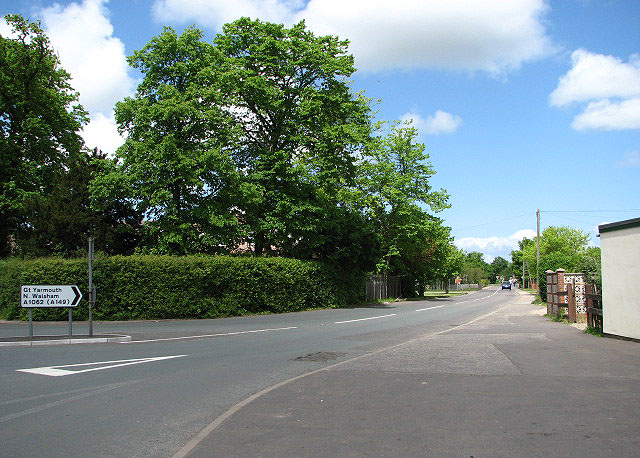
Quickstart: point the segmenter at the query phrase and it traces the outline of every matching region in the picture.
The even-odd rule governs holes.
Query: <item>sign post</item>
[[[93,237],[89,237],[88,244],[89,242],[88,251],[88,276],[89,298],[88,318],[89,322],[89,336],[92,337],[93,335],[93,331],[92,310],[95,303],[95,291],[93,285],[93,281],[92,262],[94,258],[94,241]]]
[[[69,337],[72,337],[72,311],[78,304],[82,298],[82,294],[76,285],[22,285],[20,295],[20,303],[21,307],[29,309],[29,336],[32,341],[33,337],[32,308],[64,307],[69,309],[69,326],[68,331]]]

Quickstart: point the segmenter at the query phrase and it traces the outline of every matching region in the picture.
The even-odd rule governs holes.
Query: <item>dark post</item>
[[[88,258],[88,276],[89,298],[89,313],[88,317],[89,323],[89,336],[92,337],[93,333],[92,310],[95,302],[95,294],[93,286],[92,269],[92,261],[94,257],[94,241],[93,237],[89,237]]]

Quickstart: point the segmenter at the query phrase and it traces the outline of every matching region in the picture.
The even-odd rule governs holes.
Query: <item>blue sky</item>
[[[112,109],[115,102],[134,92],[139,76],[126,66],[125,57],[146,44],[165,24],[178,30],[195,23],[211,39],[225,23],[243,15],[291,25],[304,17],[309,28],[319,34],[333,34],[350,40],[358,71],[353,78],[354,89],[380,101],[377,106],[379,120],[414,119],[437,172],[432,184],[448,190],[452,207],[440,214],[453,230],[457,245],[469,251],[482,251],[489,261],[496,256],[508,257],[519,238],[535,234],[535,209],[542,209],[541,226],[568,225],[589,232],[595,245],[598,224],[640,217],[640,1],[636,0],[339,0],[107,0],[47,1],[5,0],[0,7],[0,14],[16,13],[41,21],[92,118],[83,135],[88,144],[112,152],[121,141],[113,124]],[[0,23],[0,33],[7,34],[6,26]]]

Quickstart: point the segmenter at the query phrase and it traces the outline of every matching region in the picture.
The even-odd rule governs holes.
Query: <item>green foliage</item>
[[[437,278],[436,265],[443,265],[449,252],[450,229],[442,226],[442,221],[430,214],[427,210],[438,212],[448,207],[448,196],[445,191],[433,189],[429,181],[435,173],[423,144],[415,142],[419,132],[409,124],[395,122],[386,136],[373,137],[359,166],[359,176],[349,198],[367,216],[380,240],[380,253],[376,267],[377,271],[406,277],[403,290],[419,294],[427,278]],[[382,123],[376,127],[381,130]]]
[[[491,273],[491,267],[485,260],[484,262],[483,254],[479,252],[469,252],[464,255],[462,270],[462,275],[466,277],[466,282],[471,283],[481,283],[482,280],[489,280]]]
[[[70,257],[86,255],[88,237],[95,237],[97,250],[110,255],[121,254],[132,254],[140,238],[141,216],[133,210],[126,200],[117,197],[103,203],[103,211],[93,210],[90,206],[89,185],[92,175],[103,166],[106,160],[106,155],[95,150],[88,154],[81,152],[70,157],[65,170],[60,173],[55,184],[47,195],[35,196],[26,203],[25,207],[30,224],[21,226],[16,238],[15,252],[22,257],[39,257],[55,255]]]
[[[77,102],[78,97],[69,84],[70,76],[60,65],[59,60],[39,24],[29,22],[17,15],[6,15],[5,19],[15,34],[9,37],[0,36],[0,245],[0,257],[8,255],[10,250],[9,236],[15,236],[18,226],[30,224],[25,207],[31,199],[46,195],[53,187],[69,156],[78,153],[83,145],[78,133],[86,118],[86,113]]]
[[[561,309],[556,313],[549,313],[544,315],[553,322],[568,322],[567,316],[566,315],[562,309]]]
[[[347,54],[347,43],[334,37],[316,37],[302,22],[290,28],[244,18],[227,25],[211,44],[202,41],[202,31],[189,27],[181,36],[168,27],[128,61],[145,75],[135,95],[116,105],[116,120],[129,137],[118,153],[121,163],[96,177],[92,190],[97,208],[105,197],[127,195],[146,216],[145,226],[153,252],[177,254],[228,252],[245,243],[257,254],[275,254],[285,256],[316,257],[342,236],[334,233],[327,239],[328,221],[336,215],[353,226],[359,219],[345,213],[340,193],[354,181],[356,152],[364,147],[371,129],[369,101],[351,92],[347,79],[354,71],[353,57]]]
[[[353,55],[348,54],[348,42],[332,36],[316,36],[301,22],[290,27],[244,18],[226,25],[211,43],[203,41],[203,32],[191,26],[179,34],[169,27],[129,58],[129,64],[143,75],[135,95],[116,104],[115,119],[127,139],[113,159],[83,153],[77,132],[85,115],[68,83],[69,76],[57,68],[58,62],[39,26],[15,19],[16,30],[23,30],[22,41],[1,39],[10,56],[39,51],[57,74],[51,77],[61,103],[51,105],[69,115],[59,131],[30,131],[27,138],[58,139],[44,150],[45,156],[27,159],[53,165],[53,170],[40,177],[29,176],[20,198],[5,208],[21,208],[23,219],[15,218],[19,254],[29,257],[54,254],[68,256],[83,252],[87,236],[94,235],[98,249],[108,254],[136,252],[155,255],[230,254],[243,249],[257,256],[280,256],[305,260],[321,260],[327,268],[338,269],[349,299],[364,271],[379,271],[404,276],[408,291],[421,292],[429,279],[445,279],[461,271],[462,254],[453,247],[450,229],[432,214],[449,207],[446,191],[433,189],[429,181],[435,173],[423,144],[416,142],[417,130],[408,124],[393,123],[387,135],[373,135],[371,101],[352,91],[349,79],[355,71]],[[47,117],[36,111],[50,105],[42,97],[32,110],[41,121]],[[114,306],[123,316],[140,316],[137,304],[128,315],[120,306]],[[3,114],[3,134],[9,130],[11,118]],[[171,272],[176,261],[166,262],[166,269]],[[145,258],[151,272],[157,265]],[[47,167],[31,167],[40,174]],[[134,282],[144,275],[136,271]],[[4,189],[15,189],[11,181]],[[132,257],[121,263],[135,263]]]
[[[205,252],[216,252],[218,247],[227,245],[236,235],[238,223],[227,187],[237,179],[228,153],[223,148],[229,139],[228,122],[219,105],[218,83],[207,73],[217,62],[213,46],[202,41],[202,32],[194,28],[187,29],[180,37],[170,27],[129,58],[129,63],[143,73],[144,77],[134,96],[116,104],[115,115],[121,131],[127,134],[126,143],[117,150],[118,162],[105,161],[91,185],[94,209],[104,210],[105,203],[125,195],[146,218],[145,227],[148,245],[154,252],[177,254]]]
[[[581,230],[563,226],[559,227],[551,226],[544,230],[540,238],[540,258],[538,266],[538,281],[541,298],[546,301],[546,270],[556,271],[561,268],[568,272],[583,272],[597,280],[600,276],[599,249],[588,247],[590,236]],[[527,264],[534,279],[536,268],[536,242],[531,240],[527,241],[522,240],[521,247],[522,257]]]
[[[588,247],[582,255],[579,265],[578,270],[586,274],[589,282],[591,282],[597,286],[600,292],[602,289],[601,256],[601,251],[600,247]]]
[[[509,261],[499,256],[491,262],[490,267],[489,278],[492,282],[496,282],[496,277],[509,278],[512,273],[511,267]]]
[[[186,257],[154,256],[96,257],[93,273],[98,292],[94,318],[98,320],[209,318],[249,314],[293,312],[313,308],[339,306],[360,301],[364,295],[364,276],[357,274],[340,272],[316,262],[279,258],[266,258],[190,256]],[[22,284],[75,284],[86,290],[87,281],[87,260],[74,259],[44,258],[36,260],[23,261],[15,259],[0,261],[0,316],[6,319],[26,319],[27,309],[19,309],[19,289]],[[33,309],[34,320],[65,320],[67,309]],[[73,315],[78,319],[87,319],[87,306],[84,299]]]
[[[604,337],[604,333],[599,329],[595,327],[588,326],[583,332],[586,334],[592,335],[600,337]]]

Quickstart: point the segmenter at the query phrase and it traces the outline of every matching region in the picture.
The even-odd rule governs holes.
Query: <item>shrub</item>
[[[97,291],[97,301],[93,316],[97,320],[160,319],[209,318],[250,314],[291,312],[314,308],[343,306],[363,299],[365,287],[363,274],[338,272],[318,262],[279,258],[259,258],[215,256],[189,256],[183,257],[161,256],[97,257],[93,265],[93,276]],[[22,284],[76,284],[82,289],[84,298],[74,312],[76,319],[86,319],[88,314],[87,295],[88,274],[87,263],[84,259],[45,258],[34,260],[0,260],[0,317],[7,319],[26,319],[28,311],[19,307],[19,291]],[[65,308],[34,308],[33,320],[65,320],[68,312]]]

